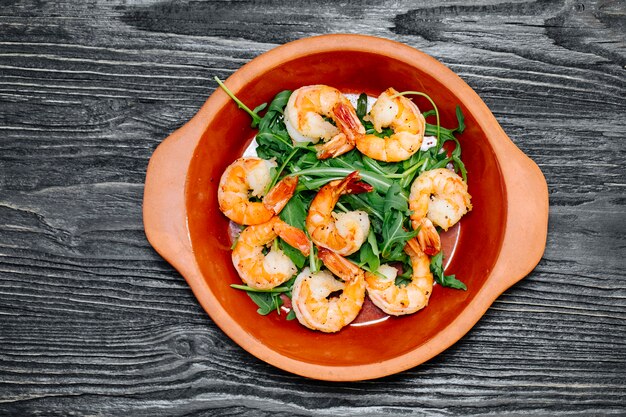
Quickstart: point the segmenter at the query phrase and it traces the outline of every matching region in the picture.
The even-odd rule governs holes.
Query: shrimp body
[[[366,271],[365,276],[368,296],[373,303],[387,314],[396,316],[414,313],[427,306],[433,287],[433,276],[430,270],[430,261],[428,257],[421,249],[418,243],[413,240],[407,243],[405,250],[410,257],[412,268],[411,282],[404,286],[396,286],[395,281],[398,270],[390,265],[381,265],[378,270],[382,277]]]
[[[269,289],[281,284],[291,278],[297,271],[296,265],[280,249],[272,248],[267,254],[263,253],[266,246],[271,243],[279,236],[292,246],[300,250],[305,256],[309,254],[310,248],[310,243],[303,231],[284,222],[276,216],[265,223],[250,226],[243,230],[238,239],[232,254],[232,261],[243,282],[249,286],[258,289]]]
[[[440,251],[440,240],[435,225],[446,230],[458,222],[462,216],[472,209],[467,185],[459,175],[447,168],[441,168],[423,172],[412,184],[409,199],[409,206],[412,211],[411,219],[414,230],[420,227],[418,239],[423,251],[429,255],[433,255]]]
[[[406,97],[398,95],[395,89],[389,88],[378,97],[366,119],[372,122],[376,131],[380,133],[383,128],[390,127],[394,133],[386,138],[381,138],[373,134],[361,135],[356,138],[356,147],[364,154],[373,159],[388,162],[396,162],[406,160],[420,149],[425,131],[425,119],[416,105]]]
[[[244,157],[238,159],[228,166],[221,177],[218,189],[218,200],[220,209],[228,218],[237,223],[245,225],[252,225],[265,223],[281,211],[293,194],[297,185],[297,177],[287,177],[282,180],[263,197],[264,192],[271,180],[271,168],[277,165],[274,161],[269,161],[254,157]],[[258,198],[264,197],[262,201],[250,201],[250,196]]]
[[[306,267],[296,278],[292,291],[292,305],[297,318],[301,324],[311,329],[329,333],[336,332],[354,320],[360,311],[365,297],[365,285],[364,272],[349,261],[336,253],[323,248],[319,248],[318,255],[328,269],[313,273]],[[334,297],[330,294],[341,291],[339,296]],[[335,278],[334,274],[341,278],[343,282]]]
[[[367,213],[359,210],[345,213],[334,213],[333,210],[341,195],[371,191],[371,186],[359,181],[358,171],[355,171],[342,180],[332,181],[321,188],[311,203],[306,220],[306,228],[312,241],[318,245],[332,250],[343,256],[349,255],[357,251],[366,240],[369,232],[370,222]]]
[[[292,93],[285,109],[284,116],[285,124],[289,134],[295,142],[307,142],[318,143],[320,139],[325,143],[316,146],[318,159],[323,159],[338,156],[353,149],[356,136],[364,134],[365,131],[350,101],[337,89],[324,85],[311,85],[297,89]],[[334,123],[329,122],[324,118],[330,118]]]

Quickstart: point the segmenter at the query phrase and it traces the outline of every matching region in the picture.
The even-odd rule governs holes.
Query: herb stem
[[[376,161],[364,155],[362,159],[364,164],[375,172],[381,175],[386,176],[390,178],[389,176],[385,174]]]
[[[337,209],[338,208],[345,213],[349,212],[350,210],[345,207],[342,203],[338,202],[336,204]]]
[[[311,247],[309,257],[309,265],[311,273],[315,273],[319,272],[318,266],[316,258],[316,250],[314,245],[312,241],[310,242]]]
[[[254,288],[246,285],[234,284],[229,285],[233,288],[246,291],[248,292],[271,293],[282,293],[290,290],[290,288],[282,286],[283,287],[277,287],[269,289],[260,289]]]
[[[322,177],[337,176],[344,177],[356,170],[352,168],[322,167],[316,167],[314,168],[308,168],[291,173],[290,176],[299,175],[308,175],[318,177]],[[361,179],[370,184],[382,192],[386,193],[393,183],[394,182],[388,179],[383,176],[371,171],[363,170],[358,170],[360,175]]]
[[[233,94],[219,78],[215,75],[214,79],[218,84],[231,99],[237,103],[238,107],[242,109],[248,113],[252,117],[253,121],[253,126],[258,125],[262,118],[256,113],[251,110]]]
[[[278,170],[277,169],[276,173],[269,184],[266,190],[266,195],[269,190],[273,189],[276,184],[278,181],[278,179],[286,166],[296,153],[297,153],[298,149],[294,149],[285,160]]]
[[[403,178],[407,177],[411,175],[424,164],[427,160],[428,159],[424,159],[415,164],[410,168],[403,172],[399,178]]]

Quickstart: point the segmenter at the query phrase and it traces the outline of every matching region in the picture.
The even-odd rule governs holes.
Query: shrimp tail
[[[339,133],[326,143],[320,145],[316,145],[317,155],[316,153],[318,159],[324,159],[333,158],[337,156],[341,155],[351,150],[355,147],[354,143],[350,141],[344,133]]]
[[[420,244],[416,238],[412,238],[407,241],[404,249],[406,253],[410,256],[417,256],[422,255],[423,251]]]
[[[346,136],[348,142],[354,147],[355,143],[355,136],[365,134],[365,130],[354,110],[352,107],[343,102],[338,102],[333,109],[333,113],[335,116],[335,120],[338,125],[338,127]]]
[[[359,278],[364,274],[363,270],[342,256],[331,250],[321,247],[317,247],[318,252],[318,256],[324,264],[331,272],[345,281],[350,282]]]
[[[291,246],[299,250],[304,256],[308,256],[310,254],[311,244],[307,236],[302,230],[290,225],[287,223],[277,218],[276,222],[274,225],[274,230],[278,236],[279,236]]]
[[[430,256],[436,255],[441,249],[441,242],[440,237],[435,227],[431,221],[427,218],[423,218],[417,225],[418,226],[413,228],[419,227],[419,231],[417,237],[419,245],[424,253]]]
[[[358,171],[354,171],[347,176],[346,176],[338,186],[337,189],[340,194],[356,194],[365,193],[373,191],[373,187],[371,185],[359,180],[361,179]]]
[[[334,119],[341,133],[337,134],[327,142],[321,145],[316,146],[318,159],[327,159],[341,155],[355,148],[356,141],[356,137],[361,136],[365,134],[365,130],[358,117],[351,106],[343,102],[338,102],[333,108]]]
[[[291,177],[285,177],[272,188],[263,199],[263,204],[267,209],[271,210],[276,214],[280,213],[280,212],[288,202],[294,193],[298,183],[298,176],[293,176]]]

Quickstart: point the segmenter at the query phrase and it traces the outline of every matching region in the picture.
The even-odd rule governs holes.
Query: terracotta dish
[[[408,46],[385,39],[356,35],[328,35],[299,40],[276,48],[254,59],[228,78],[226,84],[250,109],[269,101],[280,91],[311,84],[328,84],[348,93],[366,92],[373,97],[392,85],[397,91],[418,90],[429,94],[439,106],[443,126],[456,127],[455,106],[459,103],[465,115],[467,128],[460,137],[474,210],[463,218],[452,239],[448,238],[446,273],[454,273],[467,284],[468,290],[462,291],[435,286],[428,307],[415,314],[364,326],[349,326],[334,335],[307,330],[295,320],[286,322],[284,314],[258,315],[254,304],[243,291],[234,290],[228,285],[241,282],[232,264],[227,218],[219,211],[216,195],[219,179],[225,168],[245,150],[256,132],[250,128],[250,119],[219,87],[189,122],[169,136],[154,152],[147,170],[143,210],[146,235],[154,248],[184,276],[202,306],[218,326],[241,347],[262,360],[292,373],[323,380],[361,380],[385,376],[419,365],[446,349],[468,332],[500,294],[530,272],[539,261],[544,251],[547,233],[548,199],[547,184],[539,168],[512,143],[485,104],[469,86],[449,69],[431,57]],[[416,104],[425,111],[432,107],[425,100],[415,97]]]

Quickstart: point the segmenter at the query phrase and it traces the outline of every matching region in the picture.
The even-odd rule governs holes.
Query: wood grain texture
[[[0,415],[209,415],[502,415],[626,415],[626,157],[626,5],[620,1],[481,0],[470,3],[445,0],[342,3],[219,1],[158,2],[150,0],[73,2],[11,0],[0,4]],[[502,295],[476,326],[454,346],[422,366],[375,381],[340,384],[311,381],[280,371],[252,357],[227,338],[202,311],[182,277],[152,250],[145,238],[140,214],[147,159],[163,138],[190,119],[215,87],[212,76],[224,78],[257,55],[283,43],[306,36],[334,32],[364,33],[394,39],[422,50],[445,63],[479,93],[513,141],[540,166],[548,181],[551,202],[547,248],[542,261],[528,277]]]

